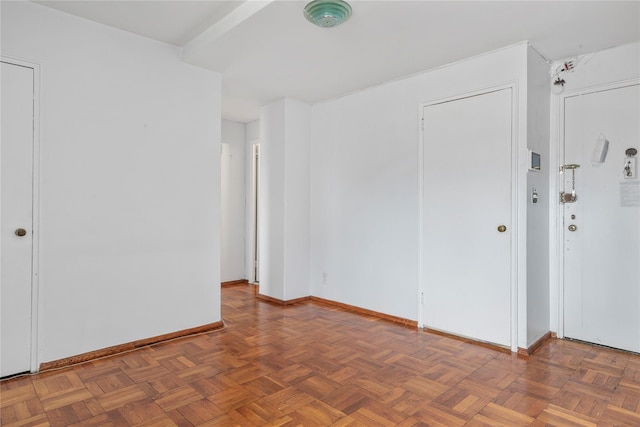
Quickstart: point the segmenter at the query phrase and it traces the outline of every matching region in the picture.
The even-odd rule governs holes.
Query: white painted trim
[[[245,208],[246,212],[245,217],[245,276],[250,284],[255,282],[253,265],[254,261],[253,247],[254,243],[254,203],[254,145],[260,142],[257,138],[250,140],[245,140]],[[246,134],[246,125],[245,132]]]
[[[30,372],[38,372],[40,355],[39,348],[39,330],[41,330],[39,323],[41,309],[39,294],[39,239],[40,233],[39,229],[40,217],[40,111],[41,89],[41,68],[40,64],[13,57],[2,55],[0,59],[3,62],[32,69],[34,73],[33,82],[33,119],[32,186],[32,263],[31,294],[31,349]]]
[[[563,222],[564,216],[563,206],[559,201],[558,190],[562,185],[562,179],[559,173],[559,168],[565,161],[564,156],[565,140],[564,136],[565,132],[565,105],[566,99],[589,94],[627,87],[629,86],[640,85],[640,78],[631,79],[599,85],[591,86],[571,91],[561,93],[559,97],[556,116],[558,127],[555,164],[551,164],[552,170],[555,170],[555,180],[551,180],[552,186],[552,206],[555,207],[556,216],[555,225],[555,238],[550,241],[556,246],[551,248],[550,253],[555,252],[556,256],[551,258],[550,272],[556,272],[555,279],[556,283],[552,283],[552,287],[556,289],[557,295],[557,311],[558,315],[557,324],[557,334],[558,338],[564,338],[564,254],[565,250],[564,243],[564,226]]]
[[[419,137],[418,146],[418,185],[419,207],[418,234],[418,254],[417,297],[417,303],[418,307],[417,314],[417,320],[418,328],[426,328],[424,308],[424,273],[423,264],[424,242],[423,233],[424,197],[424,109],[428,104],[420,104],[418,111],[418,133]]]
[[[558,292],[558,281],[560,276],[559,265],[558,261],[563,254],[557,251],[561,243],[557,241],[558,233],[558,201],[556,198],[559,193],[558,180],[558,168],[561,163],[559,146],[560,134],[560,101],[558,97],[551,96],[550,116],[550,139],[549,162],[550,174],[554,174],[556,180],[549,176],[549,195],[550,199],[548,212],[549,218],[549,252],[550,308],[550,330],[556,333],[558,338],[562,338],[560,331],[559,325],[562,315],[558,301],[561,296]]]
[[[511,239],[510,300],[510,325],[511,331],[510,348],[513,353],[518,352],[518,301],[519,245],[519,235],[521,231],[519,225],[519,206],[518,189],[522,181],[519,174],[520,170],[519,162],[520,146],[519,148],[518,104],[519,100],[518,83],[514,81],[501,85],[488,87],[443,98],[419,104],[419,127],[418,156],[419,168],[418,173],[419,211],[418,280],[418,327],[425,327],[425,315],[421,297],[425,291],[423,280],[424,275],[422,261],[422,255],[424,251],[424,243],[422,225],[425,204],[423,190],[424,168],[424,129],[422,125],[424,117],[423,111],[425,107],[495,92],[506,89],[511,89],[511,118],[512,122],[511,149],[512,154],[511,161],[511,224],[512,228]]]
[[[520,225],[520,209],[521,203],[519,195],[525,198],[524,206],[526,211],[526,200],[527,198],[526,179],[521,179],[520,163],[519,159],[521,158],[519,134],[519,101],[518,82],[514,82],[507,86],[511,88],[512,102],[512,147],[511,170],[512,177],[511,186],[512,220],[511,247],[511,281],[510,285],[511,291],[511,350],[514,354],[518,351],[519,331],[519,300],[520,268],[521,262],[526,264],[526,248],[521,252],[520,243],[521,241],[520,236],[525,233],[525,239],[521,240],[526,243],[526,221],[524,221],[524,230]],[[523,191],[519,191],[521,186],[524,187]],[[526,284],[526,276],[522,279]],[[525,152],[522,156],[526,156],[526,146]]]
[[[472,91],[460,93],[455,94],[451,96],[430,101],[420,104],[420,112],[424,108],[429,106],[472,97],[491,93],[506,89],[513,89],[515,94],[518,83],[515,82],[495,86],[491,86],[482,88]]]
[[[256,178],[259,184],[259,176],[256,177],[256,155],[259,156],[260,140],[257,139],[250,142],[250,176],[248,189],[249,196],[248,205],[248,216],[249,224],[248,226],[250,239],[249,240],[250,243],[247,248],[248,260],[248,266],[247,277],[250,283],[255,283],[259,277],[256,273],[255,261],[259,252],[259,246],[255,245],[259,242],[259,237],[256,243],[256,233],[259,229],[258,219],[256,213],[256,209],[260,207],[256,203],[256,198],[258,189],[256,185]],[[260,169],[258,166],[258,174]]]

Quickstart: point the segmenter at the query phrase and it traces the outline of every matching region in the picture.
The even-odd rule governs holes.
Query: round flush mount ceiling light
[[[326,28],[337,26],[344,22],[351,16],[352,10],[351,6],[346,2],[342,0],[314,0],[306,5],[304,9],[304,15],[308,21],[318,26]]]

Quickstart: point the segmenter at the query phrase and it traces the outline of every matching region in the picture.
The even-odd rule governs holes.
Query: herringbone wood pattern
[[[640,357],[563,340],[551,340],[527,360],[485,348],[311,302],[283,307],[255,299],[251,285],[223,288],[223,315],[227,328],[52,372],[4,381],[1,385],[2,426],[204,426],[298,425],[347,426],[477,425],[640,426]]]

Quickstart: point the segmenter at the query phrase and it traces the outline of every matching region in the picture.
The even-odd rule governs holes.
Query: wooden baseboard
[[[229,281],[223,282],[221,283],[221,287],[226,287],[242,285],[246,285],[248,284],[248,280],[246,279],[240,279],[238,280]]]
[[[326,299],[314,296],[310,296],[311,301],[326,305],[342,308],[347,311],[353,312],[370,316],[402,325],[408,327],[417,329],[417,321],[415,321],[399,317],[363,308]]]
[[[557,334],[550,332],[548,332],[534,342],[532,345],[525,349],[523,348],[519,348],[517,353],[519,357],[526,358],[530,356],[542,346],[546,342],[551,339],[557,338]]]
[[[500,345],[484,341],[462,336],[453,334],[435,329],[425,328],[426,332],[461,341],[487,348],[505,353],[510,354],[512,353],[510,348]]]
[[[263,294],[257,293],[256,297],[261,300],[275,304],[285,306],[295,304],[308,302],[312,297],[308,296],[294,299],[290,300],[282,300],[268,296]]]
[[[417,321],[414,321],[362,308],[314,296],[308,296],[290,300],[282,300],[259,293],[259,285],[256,285],[256,297],[261,300],[275,304],[284,306],[289,305],[309,302],[309,301],[340,308],[354,313],[367,315],[413,328],[417,328]]]
[[[311,301],[330,306],[342,308],[347,311],[370,316],[396,323],[408,327],[417,329],[418,325],[416,321],[390,315],[335,301],[313,296],[304,297],[292,300],[281,300],[265,295],[259,293],[259,285],[255,285],[256,297],[261,300],[283,306]],[[505,353],[512,354],[511,349],[500,345],[457,335],[441,331],[435,329],[425,328],[427,332],[466,342]],[[517,355],[520,357],[528,357],[543,345],[546,341],[557,337],[557,333],[548,332],[527,349],[518,348]]]
[[[154,344],[178,338],[185,337],[222,328],[224,325],[223,321],[216,322],[196,327],[148,338],[97,350],[69,357],[40,364],[39,371],[40,372],[56,369],[96,359],[121,353]]]

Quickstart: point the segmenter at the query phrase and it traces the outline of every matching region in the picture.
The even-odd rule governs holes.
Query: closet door
[[[33,154],[34,132],[34,69],[2,61],[1,70],[2,81],[1,108],[2,113],[1,140],[1,189],[0,240],[1,244],[0,311],[0,376],[6,376],[30,370],[31,356],[32,283],[33,211]]]
[[[423,111],[424,128],[423,139],[423,210],[422,227],[423,255],[422,262],[424,298],[424,319],[426,327],[507,347],[511,345],[511,254],[513,230],[511,226],[512,210],[512,90],[508,88],[491,92],[426,106]]]

